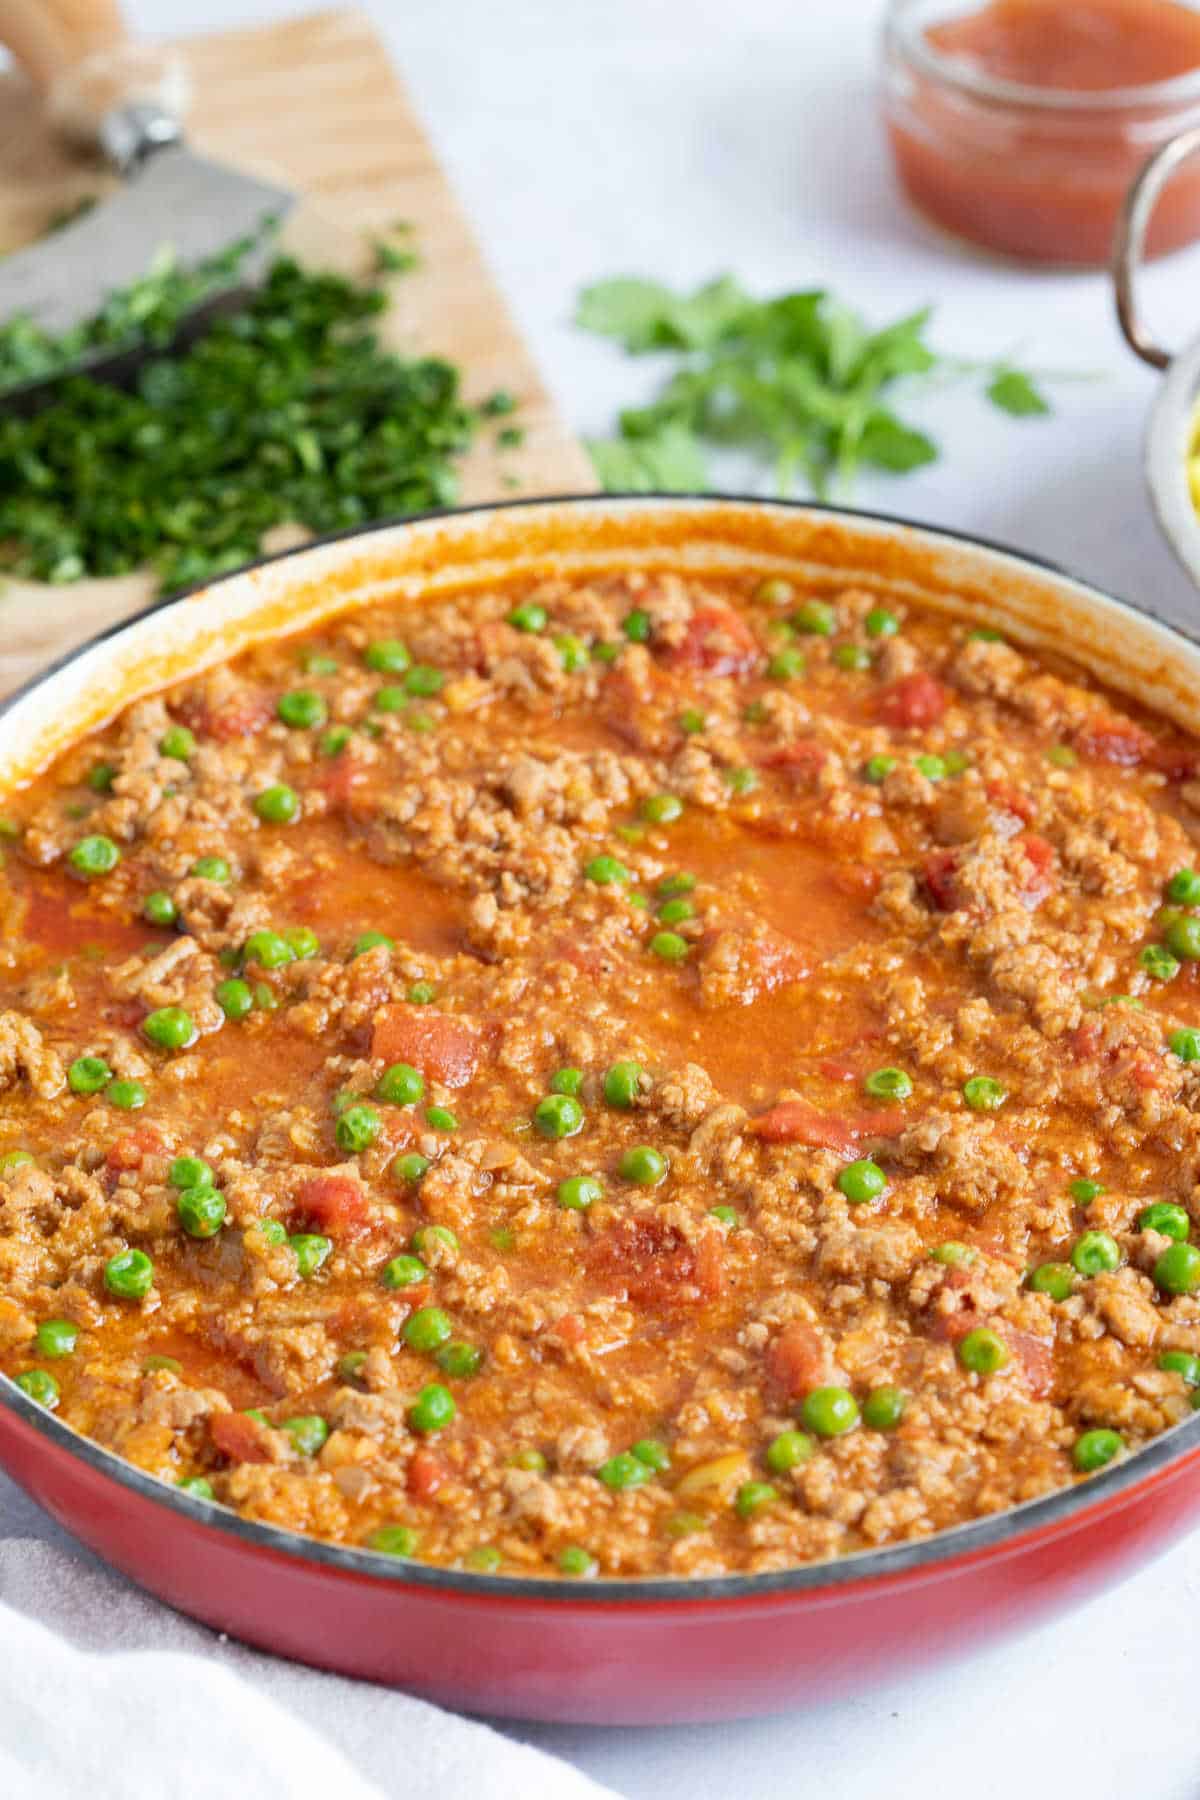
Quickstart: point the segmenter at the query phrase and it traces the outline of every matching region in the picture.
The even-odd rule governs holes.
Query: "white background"
[[[1020,353],[1033,365],[1092,377],[1055,386],[1053,419],[1013,423],[985,406],[967,384],[909,407],[943,442],[944,461],[907,478],[863,481],[855,502],[990,535],[1039,552],[1196,630],[1200,601],[1160,541],[1141,486],[1140,439],[1156,381],[1121,346],[1104,277],[1031,275],[953,253],[908,215],[889,182],[875,99],[877,0],[379,0],[371,7],[567,421],[582,432],[603,433],[619,405],[645,397],[653,371],[572,330],[572,297],[581,283],[622,271],[693,283],[730,268],[754,291],[827,284],[878,323],[934,301],[938,345],[968,358]],[[1196,1615],[1200,1594],[1200,1535],[1115,1592],[1017,1644],[928,1675],[900,1671],[888,1688],[757,1724],[628,1732],[516,1726],[513,1733],[566,1756],[632,1800],[697,1800],[722,1793],[845,1800],[1088,1796],[1088,1800],[1195,1800],[1200,1793]],[[129,12],[141,31],[173,33],[247,22],[294,10],[275,0],[130,0]],[[1200,328],[1200,252],[1155,269],[1146,291],[1153,317],[1178,337]],[[0,1477],[0,1518],[5,1534],[44,1527]],[[403,1793],[403,1744],[396,1744],[397,1794]]]

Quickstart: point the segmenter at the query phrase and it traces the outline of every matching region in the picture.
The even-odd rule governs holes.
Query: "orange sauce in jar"
[[[887,27],[887,120],[901,185],[918,208],[945,230],[994,251],[1030,262],[1093,266],[1107,262],[1121,203],[1135,174],[1153,149],[1200,118],[1200,10],[1176,0],[992,0],[973,10],[955,10],[951,0],[894,0]],[[1161,254],[1200,236],[1200,164],[1182,168],[1165,190],[1147,240],[1149,255]]]

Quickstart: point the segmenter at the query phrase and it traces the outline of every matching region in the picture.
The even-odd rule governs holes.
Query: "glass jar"
[[[1140,86],[1121,86],[1118,68],[1111,87],[1039,87],[991,74],[977,63],[943,52],[928,36],[930,29],[983,14],[988,0],[891,0],[884,29],[884,114],[899,180],[912,204],[939,228],[987,250],[1028,263],[1081,267],[1104,266],[1109,260],[1118,214],[1130,183],[1147,158],[1169,138],[1200,120],[1200,69]],[[1182,165],[1163,192],[1148,234],[1147,254],[1160,255],[1200,237],[1200,162]],[[1180,12],[1179,0],[1109,0],[1114,12],[1136,6],[1139,30],[1150,31],[1160,4]],[[1073,0],[1047,1],[1048,16],[1068,11]]]

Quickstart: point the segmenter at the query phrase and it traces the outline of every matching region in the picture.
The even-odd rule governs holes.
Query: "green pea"
[[[686,960],[690,949],[688,941],[674,931],[659,931],[650,938],[648,949],[662,960],[671,963],[680,963]]]
[[[806,659],[804,653],[795,647],[787,646],[775,652],[770,658],[767,665],[767,674],[771,679],[786,681],[803,677],[806,671]]]
[[[586,864],[584,871],[586,878],[599,885],[606,885],[629,881],[631,877],[629,869],[616,858],[608,854],[600,854],[593,858]]]
[[[333,1246],[329,1238],[320,1234],[293,1234],[288,1237],[288,1243],[296,1257],[298,1272],[302,1279],[311,1279],[320,1269],[331,1254]]]
[[[168,1006],[152,1012],[142,1021],[142,1032],[149,1040],[160,1048],[175,1050],[186,1048],[195,1041],[198,1034],[191,1016],[185,1009],[175,1006]]]
[[[837,667],[850,671],[861,671],[871,668],[871,653],[865,647],[850,643],[836,645],[832,651],[832,659]]]
[[[406,997],[409,1003],[416,1005],[431,1004],[436,997],[436,991],[433,985],[426,981],[416,981],[409,987]]]
[[[265,929],[254,932],[247,938],[243,947],[243,961],[256,963],[263,969],[275,969],[296,960],[295,953],[284,937],[276,931]]]
[[[545,608],[537,603],[525,602],[515,607],[507,614],[507,622],[519,631],[529,634],[542,633],[548,624],[548,614]]]
[[[1172,875],[1165,887],[1165,897],[1169,902],[1183,906],[1194,906],[1200,904],[1200,873],[1189,867],[1183,867]]]
[[[107,874],[115,869],[121,858],[120,850],[112,840],[102,835],[91,835],[81,839],[70,852],[68,860],[76,872],[87,879]]]
[[[955,776],[962,773],[971,766],[971,758],[967,753],[956,749],[951,749],[944,754],[943,761],[945,772],[948,776]]]
[[[402,1253],[389,1261],[382,1270],[381,1277],[382,1284],[389,1289],[396,1290],[422,1283],[429,1279],[429,1268],[417,1257],[407,1253]]]
[[[549,1085],[551,1092],[576,1097],[581,1093],[584,1080],[583,1072],[578,1069],[566,1067],[558,1070],[552,1075]]]
[[[338,1147],[347,1154],[355,1154],[367,1150],[378,1137],[382,1123],[378,1112],[372,1107],[365,1105],[351,1105],[341,1114],[335,1126],[335,1137]]]
[[[1057,744],[1050,747],[1046,752],[1046,758],[1054,766],[1065,769],[1077,766],[1079,758],[1076,752],[1069,746],[1065,744]]]
[[[782,577],[768,577],[759,582],[754,591],[753,598],[760,603],[775,606],[789,605],[794,598],[795,591],[791,582]]]
[[[410,704],[410,697],[403,687],[396,685],[386,685],[377,690],[372,699],[371,704],[376,711],[388,714],[392,714],[405,711]]]
[[[236,1022],[245,1018],[253,1010],[254,999],[250,984],[239,978],[229,978],[219,983],[214,991],[215,998],[226,1018]]]
[[[441,1370],[448,1376],[455,1379],[468,1379],[478,1373],[483,1361],[483,1350],[466,1342],[453,1341],[443,1344],[437,1349],[434,1359]]]
[[[331,758],[338,756],[350,742],[353,734],[349,726],[341,725],[325,730],[319,740],[319,749],[322,755]]]
[[[641,1145],[630,1148],[621,1155],[617,1169],[623,1179],[640,1186],[657,1186],[665,1178],[668,1168],[667,1159],[658,1151],[650,1146]]]
[[[375,1097],[386,1103],[400,1105],[416,1104],[425,1097],[425,1081],[423,1075],[413,1066],[402,1062],[391,1065],[385,1069],[375,1087]]]
[[[603,1083],[604,1098],[609,1105],[620,1110],[628,1110],[633,1107],[638,1096],[645,1073],[640,1064],[630,1059],[614,1063],[606,1072]]]
[[[445,685],[446,677],[443,672],[430,666],[417,664],[410,669],[404,679],[405,690],[413,697],[428,698],[436,696]]]
[[[296,960],[310,960],[320,953],[320,944],[315,933],[308,927],[301,926],[289,928],[283,935]]]
[[[109,1083],[105,1091],[105,1097],[113,1105],[122,1110],[138,1110],[145,1106],[148,1097],[146,1088],[141,1082],[133,1079],[115,1079]]]
[[[889,637],[894,635],[900,630],[900,622],[897,616],[885,608],[874,608],[867,614],[864,622],[866,632],[872,637]]]
[[[142,1374],[149,1374],[160,1372],[165,1372],[177,1377],[182,1375],[182,1365],[177,1359],[161,1354],[153,1354],[146,1357],[142,1365]]]
[[[839,1173],[836,1184],[844,1196],[853,1204],[861,1204],[881,1196],[887,1185],[887,1179],[882,1169],[871,1158],[862,1158],[850,1164]]]
[[[1007,1097],[1007,1093],[1002,1083],[992,1078],[984,1076],[974,1076],[964,1082],[962,1090],[963,1098],[972,1110],[983,1111],[994,1111],[1002,1107]]]
[[[694,708],[687,708],[679,716],[678,724],[685,735],[696,735],[704,732],[707,726],[707,719],[703,712]]]
[[[626,616],[622,623],[622,629],[625,636],[630,642],[645,643],[651,639],[652,623],[649,613],[642,609],[633,609]]]
[[[833,1385],[814,1388],[804,1399],[801,1409],[801,1419],[808,1431],[819,1437],[831,1437],[843,1435],[858,1425],[860,1417],[858,1404],[848,1389]]]
[[[298,659],[299,665],[304,672],[317,677],[326,677],[337,673],[340,666],[337,659],[319,650],[309,650],[302,653]]]
[[[72,1092],[81,1095],[90,1095],[99,1092],[112,1078],[112,1071],[103,1058],[98,1056],[84,1056],[73,1061],[68,1070],[68,1084]]]
[[[682,801],[674,794],[664,792],[648,796],[642,802],[640,808],[641,817],[651,824],[667,824],[675,822],[681,817],[684,809]]]
[[[967,641],[996,642],[1005,642],[1004,634],[996,628],[985,626],[979,626],[967,632]]]
[[[1118,1432],[1106,1429],[1092,1429],[1081,1434],[1073,1446],[1072,1457],[1075,1468],[1082,1473],[1094,1472],[1110,1463],[1121,1455],[1124,1449],[1123,1440]]]
[[[1160,1354],[1157,1365],[1160,1370],[1178,1373],[1189,1387],[1200,1387],[1200,1356],[1178,1350],[1167,1350]]]
[[[784,1474],[810,1460],[815,1450],[813,1439],[806,1433],[793,1429],[788,1429],[779,1433],[767,1447],[764,1460],[773,1473]]]
[[[216,1235],[225,1221],[227,1207],[225,1197],[214,1188],[201,1186],[182,1190],[177,1196],[177,1209],[180,1222],[187,1235],[197,1239],[207,1239]]]
[[[109,792],[112,788],[116,773],[115,766],[105,761],[100,761],[92,766],[87,775],[86,780],[88,787],[96,792]]]
[[[724,778],[733,793],[740,795],[754,791],[759,786],[759,777],[757,771],[748,767],[734,767],[724,770]]]
[[[1167,1202],[1155,1202],[1143,1209],[1138,1216],[1137,1223],[1139,1231],[1154,1231],[1180,1242],[1186,1242],[1190,1234],[1191,1222],[1187,1211],[1181,1206]]]
[[[34,1159],[30,1152],[18,1149],[3,1153],[0,1157],[0,1175],[6,1175],[19,1167],[33,1163]]]
[[[557,1198],[559,1206],[570,1211],[585,1211],[603,1197],[603,1185],[596,1176],[576,1175],[565,1179],[558,1185]]]
[[[904,1101],[911,1097],[913,1086],[912,1078],[902,1069],[891,1067],[884,1067],[869,1074],[864,1081],[864,1090],[871,1098]]]
[[[281,1222],[273,1218],[264,1217],[257,1220],[257,1228],[264,1241],[273,1246],[278,1246],[288,1242],[287,1232]]]
[[[105,1285],[111,1293],[122,1299],[142,1300],[151,1290],[154,1280],[154,1266],[149,1256],[136,1248],[129,1248],[116,1254],[107,1262],[104,1272]]]
[[[659,898],[667,900],[693,892],[697,884],[696,876],[686,872],[680,872],[662,878],[657,885],[656,892]]]
[[[143,903],[143,917],[154,926],[165,927],[172,925],[177,919],[177,908],[171,896],[164,891],[159,890],[148,894]]]
[[[354,942],[351,952],[351,957],[355,958],[377,947],[383,947],[390,951],[395,948],[394,942],[388,935],[376,930],[370,930],[361,934]]]
[[[1168,924],[1164,935],[1167,948],[1172,955],[1180,961],[1194,961],[1200,958],[1200,917],[1184,915]]]
[[[189,873],[195,878],[207,880],[222,884],[228,884],[232,878],[232,870],[228,860],[221,856],[211,855],[200,858],[192,864]]]
[[[539,1473],[547,1470],[547,1460],[544,1454],[535,1448],[526,1446],[514,1452],[505,1459],[508,1466]]]
[[[277,704],[277,715],[285,725],[295,729],[307,729],[323,725],[328,717],[326,702],[318,693],[310,689],[294,689],[283,694]]]
[[[1105,1192],[1103,1184],[1091,1178],[1075,1178],[1069,1184],[1068,1191],[1072,1198],[1080,1205],[1087,1205]]]
[[[864,766],[864,777],[871,785],[881,785],[889,774],[897,765],[897,757],[887,754],[878,754],[871,757]]]
[[[773,1484],[759,1481],[749,1481],[740,1485],[737,1489],[734,1502],[735,1510],[740,1518],[747,1519],[774,1502],[779,1498],[778,1491]]]
[[[836,620],[834,608],[826,602],[811,600],[802,604],[791,616],[791,623],[797,631],[808,635],[831,636],[835,628]]]
[[[1121,1252],[1115,1241],[1108,1233],[1101,1231],[1090,1231],[1083,1234],[1072,1247],[1070,1259],[1075,1269],[1086,1277],[1093,1277],[1101,1273],[1115,1271],[1121,1264]]]
[[[253,804],[253,810],[262,822],[272,824],[292,823],[300,816],[301,806],[299,797],[291,787],[283,783],[275,783],[256,795]]]
[[[582,1546],[573,1544],[565,1547],[560,1551],[557,1560],[560,1572],[568,1577],[585,1578],[594,1575],[598,1565],[592,1554]]]
[[[718,1205],[709,1209],[708,1216],[716,1220],[727,1230],[731,1231],[737,1229],[740,1222],[739,1215],[734,1207],[726,1205]]]
[[[864,1421],[869,1427],[882,1431],[894,1429],[902,1419],[908,1403],[908,1397],[898,1386],[884,1385],[872,1390],[864,1401],[862,1411]]]
[[[585,1119],[584,1111],[578,1100],[568,1094],[550,1093],[538,1102],[533,1115],[534,1125],[541,1135],[552,1140],[575,1136],[583,1127]]]
[[[1152,944],[1143,948],[1139,956],[1139,964],[1153,979],[1164,982],[1172,980],[1179,973],[1180,963],[1162,945]]]
[[[464,1566],[472,1572],[487,1574],[494,1574],[500,1569],[503,1560],[501,1552],[494,1545],[477,1545],[468,1551],[464,1559]]]
[[[448,1109],[438,1106],[428,1106],[425,1111],[426,1122],[435,1130],[445,1133],[454,1132],[458,1127],[458,1121],[456,1115]]]
[[[947,774],[946,765],[941,756],[929,753],[916,756],[914,760],[914,767],[927,779],[934,782],[942,780]]]
[[[1074,1293],[1074,1273],[1071,1265],[1059,1262],[1048,1262],[1035,1267],[1029,1274],[1027,1280],[1031,1290],[1046,1294],[1055,1302],[1063,1302]]]
[[[1152,1273],[1155,1284],[1163,1291],[1175,1295],[1188,1295],[1200,1288],[1200,1250],[1189,1244],[1176,1242],[1170,1245],[1157,1259]]]
[[[430,1384],[421,1389],[408,1413],[408,1422],[413,1430],[423,1435],[434,1433],[447,1427],[456,1416],[457,1408],[453,1397],[445,1387],[439,1384]]]
[[[339,1379],[345,1383],[360,1384],[368,1359],[367,1352],[359,1350],[346,1353],[339,1359],[336,1370]]]
[[[452,1323],[444,1311],[435,1307],[423,1307],[414,1312],[405,1323],[402,1333],[405,1343],[414,1350],[423,1353],[430,1353],[449,1340],[452,1335]]]
[[[968,1266],[977,1260],[978,1253],[973,1247],[958,1241],[951,1240],[932,1247],[929,1254],[931,1259],[948,1266]]]
[[[196,740],[194,734],[186,727],[177,724],[169,727],[160,740],[158,747],[161,755],[169,759],[187,762],[196,750]]]
[[[666,1445],[655,1439],[641,1439],[632,1446],[631,1454],[653,1472],[660,1473],[667,1471],[670,1467],[671,1461],[670,1453]]]
[[[1010,1353],[1004,1340],[994,1331],[982,1326],[967,1333],[958,1346],[959,1362],[970,1372],[982,1375],[989,1375],[1004,1369],[1010,1361]]]
[[[189,1495],[194,1498],[210,1502],[215,1500],[215,1495],[212,1485],[206,1478],[198,1476],[180,1478],[175,1484],[178,1490]]]
[[[422,1178],[430,1166],[429,1160],[415,1151],[397,1155],[391,1166],[391,1172],[393,1179],[406,1184],[414,1184]]]
[[[586,666],[590,660],[590,654],[585,642],[570,633],[554,637],[553,644],[559,655],[564,671],[569,674],[577,672]]]
[[[410,1558],[415,1554],[419,1541],[418,1534],[411,1528],[401,1525],[378,1527],[366,1540],[367,1547],[374,1551],[392,1556]]]
[[[310,1457],[317,1455],[329,1437],[329,1429],[326,1420],[319,1415],[301,1415],[284,1420],[280,1428],[289,1435],[296,1450],[301,1456]]]
[[[22,1373],[16,1377],[16,1385],[32,1400],[49,1411],[55,1410],[60,1402],[60,1387],[54,1376],[47,1371],[39,1368],[33,1368]]]
[[[612,1491],[622,1491],[639,1486],[652,1479],[654,1471],[632,1453],[622,1452],[612,1457],[596,1470],[597,1478]]]
[[[74,1322],[63,1318],[45,1320],[37,1327],[36,1342],[38,1353],[50,1359],[59,1359],[74,1353],[78,1339],[78,1329]]]
[[[177,1189],[204,1187],[212,1187],[214,1180],[213,1170],[208,1162],[201,1158],[190,1155],[181,1155],[173,1160],[168,1171],[168,1181]]]
[[[370,642],[364,653],[364,661],[367,667],[376,672],[392,674],[403,673],[409,668],[411,659],[407,647],[400,640],[388,639]]]
[[[691,901],[683,897],[664,901],[658,908],[658,918],[663,924],[671,925],[684,922],[695,915],[695,907]]]
[[[1200,1061],[1200,1030],[1188,1027],[1175,1029],[1168,1037],[1168,1049],[1180,1060],[1186,1063]]]

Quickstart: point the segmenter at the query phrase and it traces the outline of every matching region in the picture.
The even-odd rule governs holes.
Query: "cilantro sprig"
[[[818,495],[847,484],[862,465],[903,474],[937,460],[939,448],[929,435],[899,416],[887,400],[900,383],[940,372],[984,374],[986,398],[1013,417],[1034,417],[1050,410],[1033,377],[1004,361],[980,367],[941,357],[926,340],[931,309],[922,309],[874,331],[852,310],[821,289],[801,290],[758,301],[724,275],[690,293],[676,293],[658,283],[627,277],[603,281],[582,290],[576,318],[581,328],[615,340],[629,355],[667,354],[675,363],[650,405],[621,412],[616,437],[587,444],[600,480],[609,491],[695,491],[707,487],[707,448],[738,448],[771,463],[777,486],[786,491],[801,477]]]

